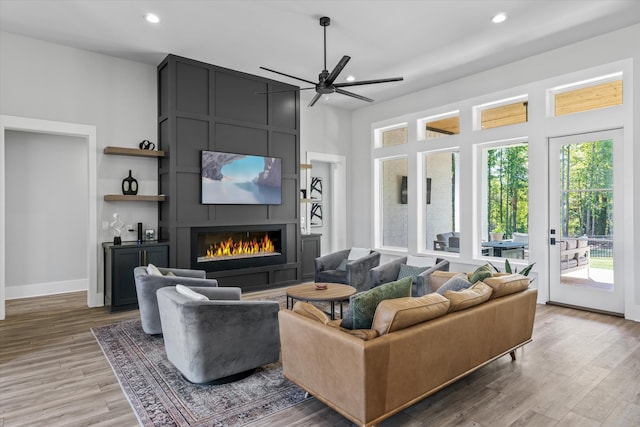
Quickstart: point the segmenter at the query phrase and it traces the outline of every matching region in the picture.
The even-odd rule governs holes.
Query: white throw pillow
[[[206,301],[210,300],[209,299],[208,297],[202,294],[198,293],[187,287],[179,284],[177,285],[176,286],[176,291],[184,296],[193,300]]]
[[[368,248],[362,248],[352,247],[349,254],[348,259],[349,260],[355,260],[366,256],[370,254],[370,249]]]
[[[154,276],[161,276],[163,275],[160,271],[156,266],[152,264],[148,264],[147,271],[148,274]]]
[[[416,267],[430,267],[436,264],[434,257],[417,256],[413,256],[409,255],[407,258],[406,265]]]

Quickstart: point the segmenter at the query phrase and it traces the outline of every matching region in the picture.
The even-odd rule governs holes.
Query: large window
[[[424,205],[423,226],[426,237],[423,249],[459,253],[459,223],[460,219],[459,208],[460,203],[459,188],[459,151],[442,151],[423,154],[424,174],[424,197],[422,201]],[[453,241],[448,237],[454,237]]]
[[[526,258],[528,250],[529,187],[528,172],[528,146],[524,141],[516,144],[506,145],[492,145],[482,150],[482,201],[481,236],[482,246],[481,250],[483,255],[513,258]],[[512,242],[495,248],[491,241]],[[524,243],[518,246],[517,242]]]
[[[381,207],[380,211],[382,215],[381,220],[382,229],[381,238],[381,246],[388,248],[399,248],[406,249],[408,245],[407,237],[408,233],[407,186],[407,157],[387,159],[380,161],[381,194],[380,203]]]

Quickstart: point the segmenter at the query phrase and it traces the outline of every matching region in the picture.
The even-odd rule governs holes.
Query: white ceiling
[[[262,66],[314,81],[323,67],[323,31],[317,20],[322,16],[330,16],[332,25],[327,28],[327,66],[330,71],[344,54],[353,57],[336,82],[352,74],[359,80],[404,76],[404,82],[355,87],[351,91],[380,101],[433,86],[558,47],[640,22],[640,0],[344,0],[307,1],[303,0],[0,0],[0,30],[141,62],[156,65],[169,53],[306,87],[307,84],[258,69]],[[359,108],[368,104],[342,95],[335,94],[321,102],[349,109]],[[161,23],[154,26],[142,19],[148,11],[160,15]],[[490,18],[498,12],[506,12],[510,19],[501,24],[492,24]],[[302,92],[302,102],[306,104],[314,93],[310,90]]]

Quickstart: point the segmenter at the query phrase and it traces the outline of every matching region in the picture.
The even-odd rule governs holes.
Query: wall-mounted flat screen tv
[[[202,151],[201,158],[201,200],[203,204],[230,204],[279,205],[282,201],[282,159],[280,158],[211,151]]]

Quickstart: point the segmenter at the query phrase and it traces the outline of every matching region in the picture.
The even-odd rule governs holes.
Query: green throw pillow
[[[411,296],[411,288],[412,282],[410,276],[403,279],[381,285],[367,291],[351,296],[350,303],[351,314],[353,318],[352,329],[369,329],[371,328],[375,311],[379,303],[383,300]]]
[[[487,278],[492,276],[492,272],[491,268],[489,264],[485,264],[474,271],[469,280],[471,284],[473,284],[479,281],[481,281]]]
[[[416,283],[418,275],[423,272],[432,267],[427,266],[423,267],[410,266],[405,264],[401,264],[397,279],[398,280],[402,279],[406,277],[411,277],[413,283]]]

